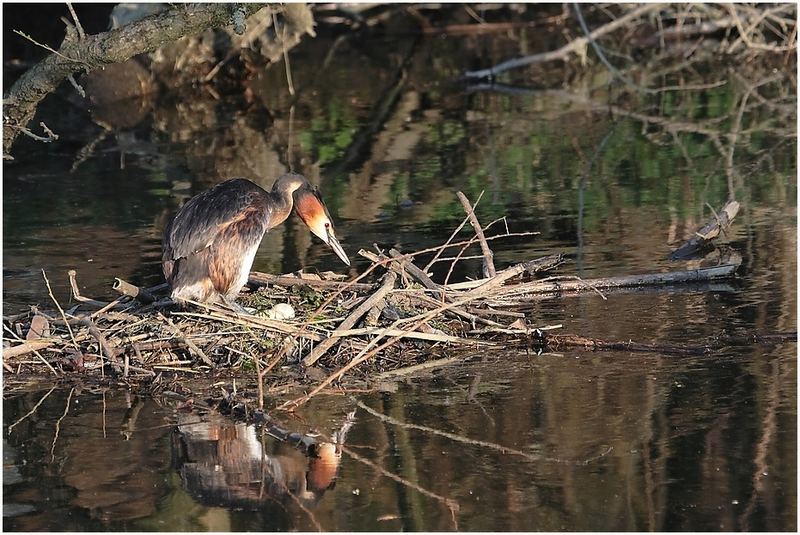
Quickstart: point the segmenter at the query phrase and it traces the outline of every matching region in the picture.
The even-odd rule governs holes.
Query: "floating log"
[[[739,211],[740,205],[736,200],[729,200],[719,212],[714,214],[712,218],[703,226],[698,230],[694,234],[689,240],[680,247],[672,252],[668,257],[673,260],[681,260],[693,258],[706,252],[712,247],[712,241],[719,236],[720,233],[726,231]]]
[[[579,292],[618,288],[676,284],[716,280],[732,277],[740,264],[734,263],[714,267],[658,273],[587,279],[581,279],[550,281],[535,281],[486,290],[484,294],[496,297],[501,296],[518,297],[527,294],[557,293],[566,292]],[[481,286],[472,291],[484,288]]]
[[[777,333],[723,336],[712,339],[704,344],[694,345],[654,344],[641,343],[630,340],[622,341],[612,341],[569,334],[553,334],[543,331],[539,331],[534,334],[533,344],[537,346],[544,347],[551,350],[558,350],[565,347],[576,347],[591,350],[639,352],[681,356],[701,356],[710,354],[726,346],[737,345],[770,344],[785,342],[797,342],[797,331]]]

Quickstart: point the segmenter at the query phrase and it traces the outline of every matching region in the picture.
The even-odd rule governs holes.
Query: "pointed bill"
[[[333,233],[329,228],[328,235],[328,239],[327,243],[336,254],[348,267],[351,263],[344,250],[336,238]]]

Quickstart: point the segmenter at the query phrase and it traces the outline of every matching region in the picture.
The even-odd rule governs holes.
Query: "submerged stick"
[[[714,339],[704,345],[683,345],[647,344],[635,342],[631,340],[623,341],[612,341],[586,337],[570,334],[548,334],[544,332],[540,332],[536,343],[552,348],[558,348],[562,346],[583,348],[588,350],[621,351],[656,353],[671,355],[694,356],[704,356],[727,346],[762,344],[775,344],[785,342],[797,342],[797,331],[791,332],[781,332],[762,335],[755,333],[746,336],[736,335],[725,335]]]
[[[57,385],[54,385],[34,406],[31,410],[15,422],[8,427],[9,436],[14,427],[20,423],[37,410],[38,408],[44,401],[57,387]]]
[[[509,447],[494,443],[476,439],[472,439],[467,437],[425,426],[400,421],[392,417],[379,412],[359,400],[356,402],[358,407],[379,419],[383,421],[402,428],[419,430],[431,434],[443,437],[458,442],[471,445],[478,446],[498,451],[504,454],[511,454],[519,456],[532,461],[543,461],[559,463],[567,463],[581,465],[585,465],[592,461],[602,457],[609,453],[613,447],[608,447],[605,451],[589,459],[577,461],[546,457],[536,454],[529,453]]]
[[[541,342],[549,348],[557,349],[563,346],[584,348],[588,350],[623,351],[653,353],[692,356],[701,356],[709,353],[712,348],[697,346],[674,346],[659,344],[648,344],[638,343],[631,340],[623,341],[611,341],[569,334],[561,335],[556,334],[551,335],[541,332]]]
[[[337,446],[346,454],[352,458],[372,468],[381,474],[422,494],[438,501],[445,505],[450,510],[453,515],[461,509],[458,502],[453,499],[444,497],[434,493],[389,471],[370,460],[356,453],[344,445],[341,444]]]
[[[59,437],[61,423],[68,413],[69,412],[72,396],[75,391],[75,386],[70,390],[65,406],[65,410],[61,417],[57,420],[55,428],[55,432],[50,452],[51,454],[51,462],[55,462],[55,456],[54,454],[57,441]]]
[[[371,379],[377,381],[381,381],[387,379],[391,379],[414,374],[418,372],[452,364],[465,360],[460,357],[447,357],[440,359],[434,360],[381,373]]]

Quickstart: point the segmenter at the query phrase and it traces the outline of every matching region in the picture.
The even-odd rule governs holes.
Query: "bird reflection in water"
[[[277,441],[269,435],[287,437],[290,433],[279,428],[261,429],[241,423],[234,423],[221,417],[212,417],[207,421],[199,423],[193,422],[178,426],[172,441],[174,462],[180,474],[184,489],[197,501],[205,505],[254,510],[261,509],[266,501],[285,503],[288,499],[297,500],[302,507],[315,505],[327,490],[334,488],[341,457],[340,447],[352,422],[352,414],[346,423],[334,436],[335,443],[320,442],[304,435],[297,448],[276,447]]]

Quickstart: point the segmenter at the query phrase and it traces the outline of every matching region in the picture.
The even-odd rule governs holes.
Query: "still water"
[[[320,185],[349,256],[374,244],[409,251],[443,243],[464,216],[454,191],[475,199],[484,192],[476,213],[484,223],[505,216],[510,231],[539,231],[540,235],[493,241],[497,267],[558,252],[568,255],[562,274],[592,277],[684,269],[695,264],[664,259],[674,248],[732,194],[743,208],[723,243],[743,257],[737,278],[721,285],[574,297],[538,302],[525,312],[538,325],[563,324],[562,331],[607,339],[669,344],[706,342],[720,335],[794,331],[797,323],[796,136],[779,132],[783,118],[756,104],[744,115],[745,124],[768,126],[737,145],[731,169],[709,138],[695,132],[658,130],[646,117],[716,125],[724,134],[743,95],[734,83],[679,98],[666,94],[636,102],[637,116],[613,110],[598,92],[544,90],[547,80],[519,80],[527,89],[468,90],[450,84],[474,55],[500,59],[519,53],[519,41],[495,35],[418,39],[401,33],[369,42],[310,40],[292,52],[297,99],[292,107],[282,68],[255,73],[246,88],[220,94],[199,89],[93,112],[111,131],[92,125],[63,94],[48,99],[48,126],[65,134],[63,142],[45,148],[21,139],[14,164],[3,164],[3,313],[50,305],[40,270],[46,269],[58,299],[69,302],[66,270],[76,268],[83,295],[109,297],[114,276],[147,286],[160,283],[160,230],[184,200],[226,177],[247,176],[266,187],[290,168]],[[470,355],[469,361],[402,381],[386,392],[317,399],[282,423],[293,430],[330,435],[347,427],[343,450],[313,459],[255,428],[186,410],[174,401],[135,396],[123,391],[17,386],[3,390],[4,524],[5,530],[643,530],[795,530],[797,526],[797,344],[728,346],[704,357],[572,351],[540,354],[497,352]],[[292,219],[265,237],[253,268],[260,271],[345,270],[331,252]],[[463,261],[458,278],[480,274],[480,260]],[[368,262],[358,258],[347,274],[356,276]],[[441,281],[448,267],[441,263],[432,273]],[[380,419],[358,403],[387,416]]]

